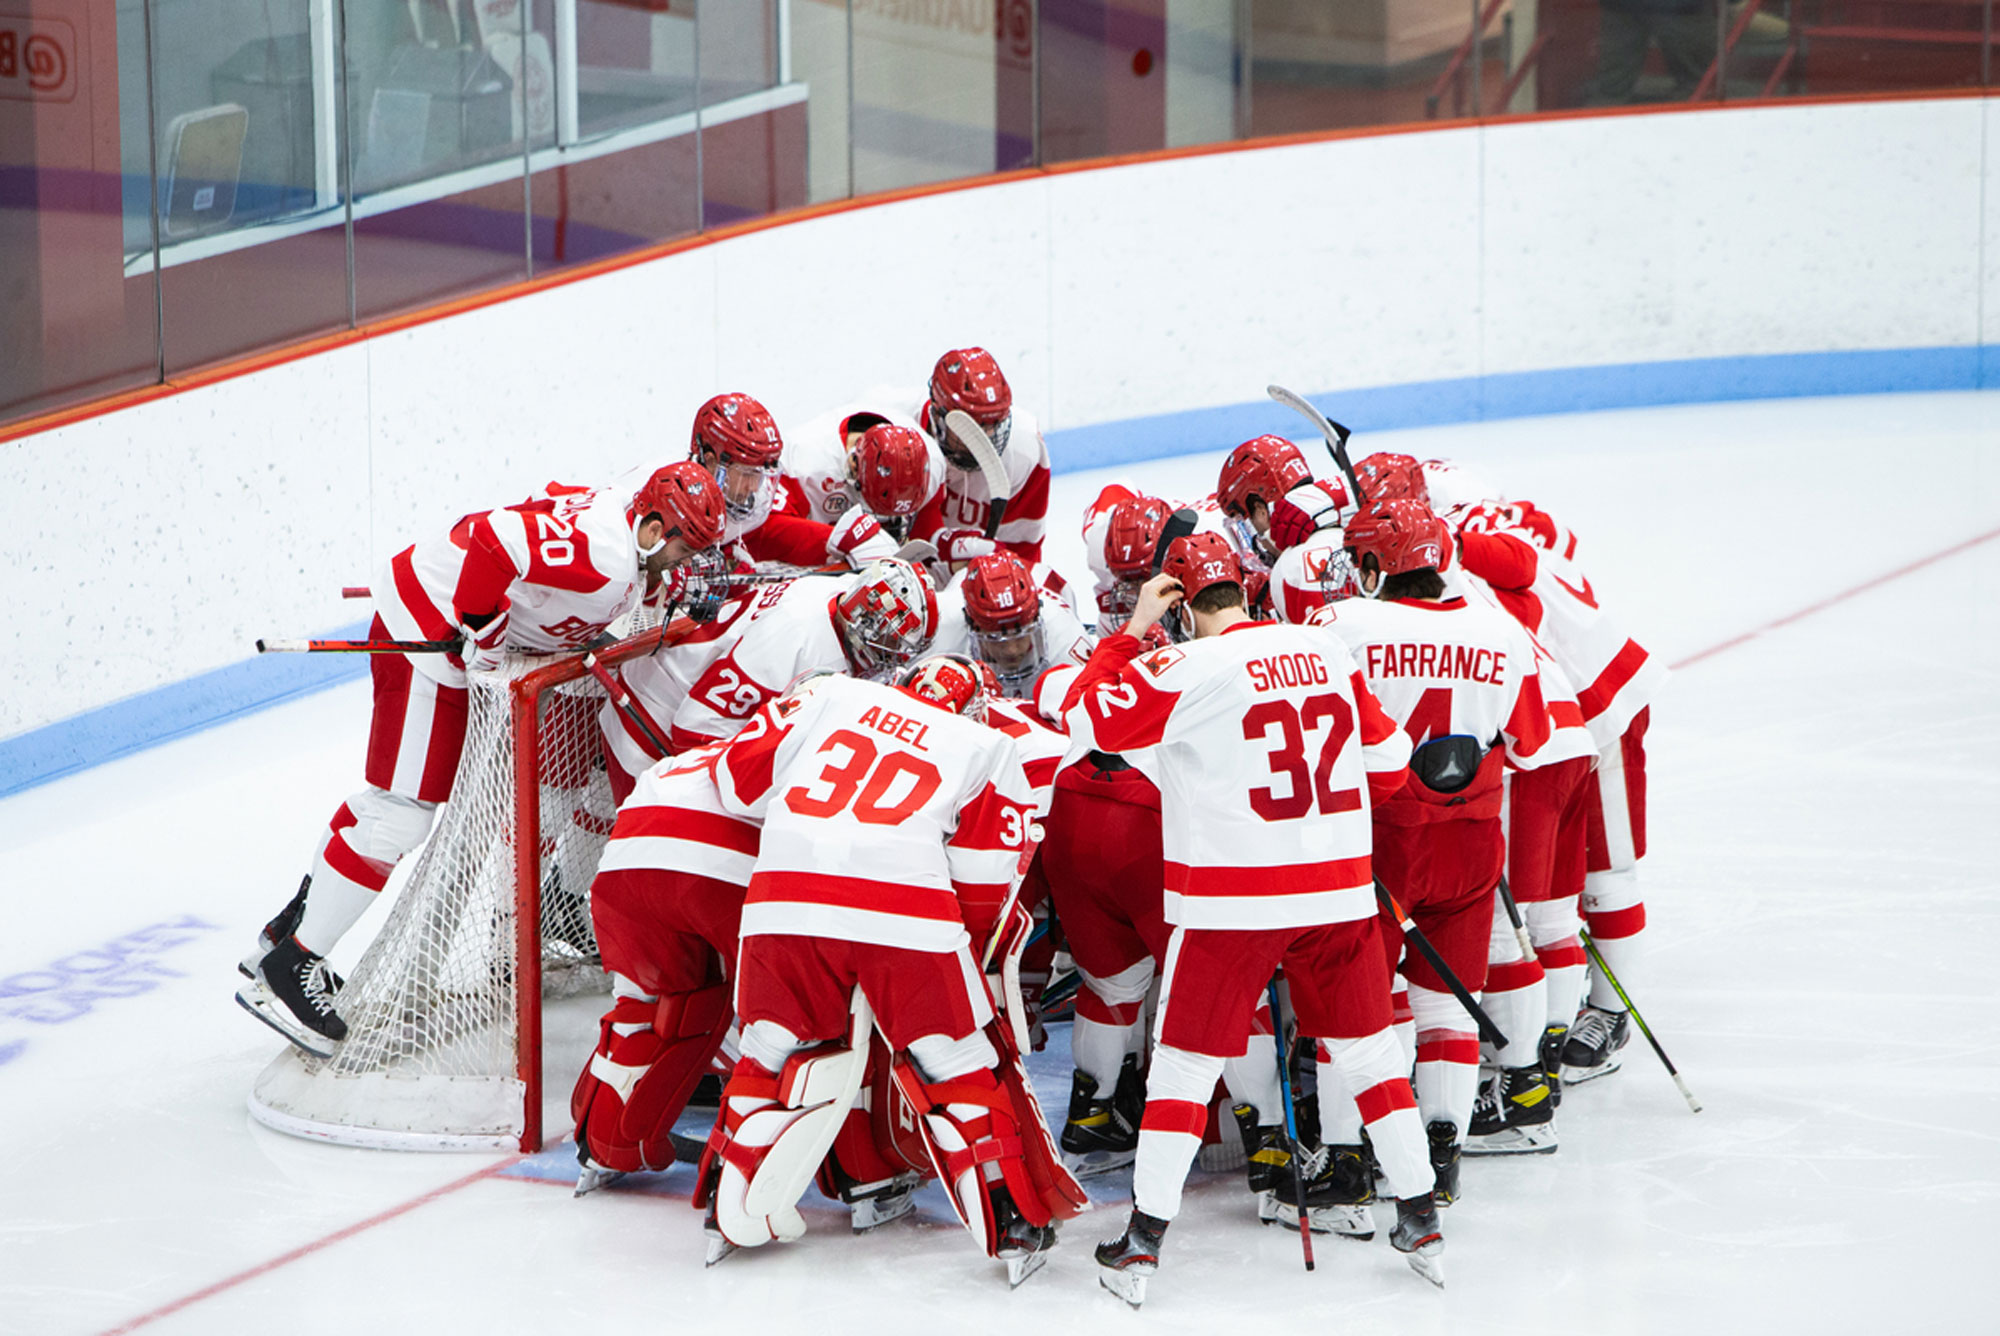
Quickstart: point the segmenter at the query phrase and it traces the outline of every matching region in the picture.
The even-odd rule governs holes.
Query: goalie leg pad
[[[780,1079],[753,1059],[741,1059],[724,1093],[722,1117],[703,1157],[696,1203],[710,1205],[717,1228],[727,1242],[738,1247],[755,1247],[774,1241],[791,1241],[803,1236],[806,1228],[793,1200],[773,1215],[751,1213],[746,1206],[747,1193],[772,1149],[800,1112],[779,1105]]]
[[[669,1136],[695,1085],[708,1070],[732,1018],[727,985],[717,984],[655,1000],[635,992],[620,978],[621,994],[602,1021],[599,1044],[572,1093],[571,1111],[579,1126],[578,1140],[598,1166],[615,1170],[664,1169],[676,1159]]]

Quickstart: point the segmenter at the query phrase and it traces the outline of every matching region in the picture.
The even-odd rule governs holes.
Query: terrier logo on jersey
[[[1151,674],[1158,675],[1185,657],[1184,651],[1177,647],[1169,646],[1157,650],[1141,657],[1139,661]]]

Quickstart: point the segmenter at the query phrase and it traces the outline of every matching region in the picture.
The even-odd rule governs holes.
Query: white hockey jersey
[[[1012,412],[1008,442],[1000,453],[1011,491],[996,541],[1030,564],[1040,563],[1046,531],[1051,471],[1046,443],[1036,419],[1016,402]],[[984,533],[991,493],[981,472],[961,470],[945,460],[943,483],[937,495],[918,515],[910,533],[913,538],[929,539],[943,529],[971,529]],[[928,403],[927,392],[911,397],[906,394],[903,402],[913,403],[920,417]]]
[[[717,761],[718,790],[728,811],[763,822],[762,839],[742,918],[742,934],[808,935],[943,953],[969,944],[967,932],[988,933],[1011,899],[1033,841],[1035,803],[1012,738],[892,688],[848,677],[832,677],[760,711]]]
[[[1309,628],[1245,621],[1216,636],[1140,654],[1137,640],[1122,634],[1104,640],[1085,673],[1082,696],[1066,715],[1073,745],[1120,754],[1158,787],[1161,796],[1167,922],[1191,928],[1266,929],[1359,920],[1374,915],[1371,810],[1404,783],[1411,742],[1370,693],[1350,655],[1337,639]]]
[[[944,483],[945,459],[914,416],[887,405],[901,402],[902,396],[893,393],[872,399],[853,402],[783,429],[782,475],[790,510],[825,524],[834,525],[852,507],[861,503],[859,493],[851,480],[848,467],[847,423],[859,413],[873,414],[894,425],[914,430],[926,442],[930,481],[925,493],[926,500],[936,495]]]
[[[388,560],[371,587],[375,609],[392,638],[430,640],[455,638],[471,619],[480,621],[476,636],[480,644],[538,653],[570,650],[582,645],[636,605],[642,588],[637,548],[628,514],[631,491],[586,489],[550,483],[543,493],[518,505],[464,516],[446,534],[411,545]],[[418,654],[407,656],[416,670],[446,686],[465,686],[463,659],[458,655]]]
[[[725,809],[717,792],[714,766],[725,744],[716,743],[661,761],[639,776],[635,788],[621,806],[598,866],[598,874],[659,870],[688,873],[739,886],[747,886],[759,846],[759,823]]]

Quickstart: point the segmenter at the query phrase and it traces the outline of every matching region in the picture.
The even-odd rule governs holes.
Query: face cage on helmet
[[[1330,600],[1352,597],[1361,592],[1360,574],[1349,550],[1345,548],[1337,548],[1329,558],[1318,583],[1323,594]]]
[[[1267,535],[1258,533],[1248,517],[1225,517],[1224,525],[1231,546],[1237,555],[1239,567],[1245,576],[1255,573],[1268,573],[1278,554]]]
[[[718,452],[714,452],[715,463],[710,469],[719,491],[727,517],[740,522],[755,514],[759,497],[767,484],[778,472],[778,465],[755,465],[729,460]],[[753,475],[755,480],[744,499],[738,500],[732,494],[730,476],[733,471]]]
[[[1118,579],[1100,600],[1101,611],[1115,617],[1129,619],[1136,608],[1142,582],[1134,580]]]
[[[674,569],[685,572],[680,595],[672,608],[698,623],[712,622],[731,591],[730,560],[719,548],[711,547],[696,551]]]
[[[933,400],[928,404],[927,417],[930,432],[948,461],[963,472],[977,471],[978,462],[959,446],[946,427],[945,420],[951,409],[939,405]],[[992,425],[980,424],[992,442],[997,453],[1004,453],[1010,437],[1012,416],[1011,411],[997,423]]]
[[[920,631],[907,635],[897,633],[887,627],[884,615],[863,609],[847,619],[843,632],[843,638],[859,675],[871,681],[886,682],[897,669],[913,661],[929,647],[929,638]]]
[[[972,630],[973,649],[977,657],[991,669],[1010,695],[1021,693],[1033,684],[1047,665],[1046,634],[1038,617],[1030,626],[993,631]]]

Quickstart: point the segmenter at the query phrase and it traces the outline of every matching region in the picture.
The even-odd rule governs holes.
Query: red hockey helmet
[[[1274,435],[1263,435],[1244,442],[1232,450],[1222,466],[1217,485],[1217,500],[1227,516],[1247,516],[1249,500],[1254,497],[1262,501],[1268,509],[1292,489],[1310,480],[1311,470],[1296,446],[1288,440]]]
[[[948,459],[962,470],[976,469],[976,462],[955,444],[945,426],[945,418],[952,409],[966,412],[984,429],[998,451],[1004,451],[1010,435],[1012,391],[996,360],[984,348],[970,347],[946,352],[936,363],[930,381],[926,425]]]
[[[1402,499],[1413,499],[1429,507],[1429,494],[1422,467],[1414,457],[1405,454],[1375,453],[1362,459],[1354,465],[1357,482],[1369,504]]]
[[[931,482],[929,448],[921,435],[910,428],[884,423],[866,429],[851,461],[864,508],[878,518],[913,516],[928,499]]]
[[[927,649],[939,626],[937,598],[926,574],[909,562],[888,557],[873,562],[855,576],[847,590],[832,599],[832,615],[851,664],[859,675],[878,679],[890,670],[913,659]]]
[[[722,496],[712,476],[693,460],[682,460],[656,470],[635,495],[627,511],[635,527],[656,513],[665,525],[662,542],[678,537],[695,552],[712,546],[722,534],[724,511]]]
[[[1001,694],[1000,682],[985,664],[963,655],[947,653],[929,656],[911,663],[896,674],[894,684],[914,696],[957,714],[983,722],[988,703]]]
[[[1236,555],[1222,536],[1212,532],[1198,532],[1174,540],[1162,563],[1161,571],[1179,581],[1185,598],[1190,601],[1210,586],[1227,583],[1243,586],[1244,580]]]
[[[1004,550],[976,558],[970,563],[963,580],[962,589],[968,623],[974,631],[1018,630],[1037,620],[1040,614],[1040,600],[1032,573],[1019,557]]]
[[[691,437],[691,453],[712,455],[721,461],[770,468],[778,463],[782,449],[782,441],[774,419],[760,402],[747,394],[727,393],[713,397],[696,411]]]
[[[1107,568],[1116,579],[1126,581],[1142,581],[1154,575],[1153,562],[1160,534],[1171,513],[1169,503],[1157,498],[1141,496],[1118,502],[1109,515],[1104,543],[1104,556]]]
[[[1438,566],[1442,558],[1437,520],[1424,502],[1406,498],[1373,502],[1347,524],[1343,542],[1363,576],[1372,567],[1385,577]],[[1379,592],[1379,580],[1372,592]]]

